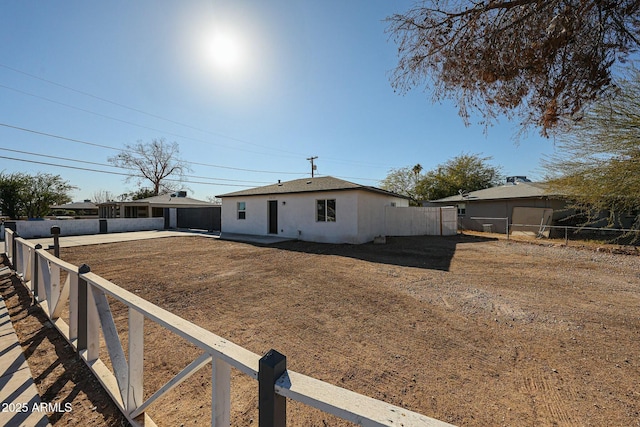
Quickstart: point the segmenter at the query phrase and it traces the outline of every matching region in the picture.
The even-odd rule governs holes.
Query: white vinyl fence
[[[56,226],[60,228],[60,236],[100,234],[101,230],[101,222],[106,223],[102,226],[108,231],[101,231],[110,233],[119,232],[161,230],[164,228],[164,218],[110,218],[108,219],[79,219],[57,220],[20,220],[7,222],[15,224],[15,230],[19,236],[28,239],[32,238],[51,237],[51,227]]]
[[[12,230],[6,230],[5,252],[18,275],[52,323],[73,347],[99,380],[122,412],[133,425],[143,425],[148,416],[146,409],[155,401],[169,392],[207,364],[212,363],[211,426],[230,426],[231,367],[259,381],[260,399],[260,427],[286,425],[286,411],[281,410],[287,399],[293,399],[362,426],[389,426],[444,427],[450,424],[287,370],[285,362],[282,370],[270,369],[269,362],[274,350],[262,357],[153,304],[91,272],[88,266],[77,267],[53,256],[46,251],[15,235]],[[186,340],[200,349],[201,354],[163,386],[149,394],[143,391],[144,319],[149,320]],[[128,306],[128,351],[124,351],[111,311],[107,296]],[[109,368],[100,357],[100,335],[101,331],[113,369]]]
[[[387,206],[385,209],[385,235],[391,236],[441,235],[446,236],[457,234],[457,209],[454,207],[393,207]]]

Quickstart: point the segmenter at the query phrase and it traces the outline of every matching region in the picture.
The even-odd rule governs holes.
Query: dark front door
[[[271,199],[268,203],[268,219],[269,227],[268,234],[278,234],[278,223],[277,218],[278,206],[277,201]]]

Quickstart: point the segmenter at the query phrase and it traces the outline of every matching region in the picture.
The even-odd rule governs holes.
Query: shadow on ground
[[[115,406],[105,390],[86,365],[77,355],[73,349],[54,327],[40,308],[34,305],[27,290],[16,275],[12,272],[0,275],[0,292],[3,296],[20,343],[43,402],[58,404],[63,409],[68,402],[72,411],[62,411],[49,414],[49,420],[52,425],[103,425],[126,426],[128,422]],[[9,266],[6,257],[2,257],[2,266]]]
[[[316,243],[299,241],[291,241],[271,244],[267,246],[285,250],[317,254],[343,256],[371,262],[409,267],[448,271],[457,246],[462,243],[476,243],[498,240],[494,238],[459,234],[454,236],[420,236],[398,237],[387,237],[385,244],[366,243],[361,245]]]

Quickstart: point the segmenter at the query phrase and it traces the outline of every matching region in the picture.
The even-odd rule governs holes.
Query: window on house
[[[316,221],[321,222],[336,222],[336,199],[328,199],[326,200],[316,200]]]
[[[244,202],[238,202],[237,205],[237,212],[238,216],[236,217],[240,220],[242,220],[246,219],[246,203]]]
[[[462,216],[466,214],[466,204],[464,203],[459,203],[457,206],[457,211],[459,216]]]

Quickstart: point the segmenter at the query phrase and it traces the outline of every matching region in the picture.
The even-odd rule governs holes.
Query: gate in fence
[[[221,206],[215,206],[213,207],[189,208],[177,208],[177,228],[198,229],[212,231],[221,231]]]

